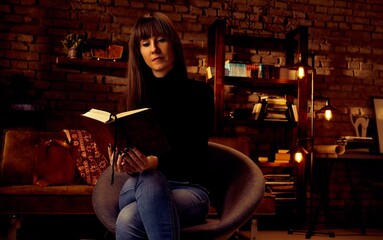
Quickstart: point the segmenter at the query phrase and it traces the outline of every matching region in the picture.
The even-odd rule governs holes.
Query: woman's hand
[[[114,167],[116,171],[122,171],[126,172],[130,174],[136,173],[151,169],[156,169],[158,165],[158,158],[155,156],[146,156],[140,151],[136,148],[125,148],[124,151],[118,154]],[[109,158],[112,166],[114,156],[111,147],[108,147]],[[117,153],[117,148],[116,151]]]
[[[116,159],[114,159],[115,155],[114,154],[118,152],[118,151],[117,147],[114,152],[110,143],[108,146],[108,153],[109,157],[110,165],[114,167],[114,170],[119,172],[122,171],[123,171],[122,158],[121,154],[118,154],[116,157]],[[114,164],[113,165],[113,160],[115,160]]]
[[[134,148],[126,148],[121,155],[122,156],[122,160],[121,164],[122,164],[124,171],[125,169],[128,174],[136,173],[151,169],[155,169],[157,167],[158,163],[158,158],[155,156],[147,156],[137,149],[138,148],[132,147]]]

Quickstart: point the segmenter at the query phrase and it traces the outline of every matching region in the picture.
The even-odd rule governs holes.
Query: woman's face
[[[169,40],[163,36],[155,36],[157,37],[152,37],[140,41],[140,51],[143,58],[145,62],[152,70],[154,77],[163,77],[173,68],[174,56],[172,47]]]

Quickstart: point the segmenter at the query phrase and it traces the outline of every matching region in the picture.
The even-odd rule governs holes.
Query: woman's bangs
[[[166,28],[166,25],[160,22],[153,18],[146,18],[141,22],[141,26],[137,29],[139,29],[139,32],[137,32],[136,39],[138,40],[147,39],[153,36],[158,36],[162,35],[165,36],[169,36],[170,34],[170,30]]]

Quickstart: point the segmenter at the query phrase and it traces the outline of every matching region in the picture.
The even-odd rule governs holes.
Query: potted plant
[[[64,37],[65,38],[61,41],[64,47],[68,54],[68,57],[73,58],[75,58],[81,54],[82,49],[84,49],[87,45],[88,36],[86,32],[82,33],[70,33]]]

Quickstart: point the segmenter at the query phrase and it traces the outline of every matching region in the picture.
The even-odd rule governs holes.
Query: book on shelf
[[[267,102],[268,103],[277,105],[286,106],[287,102],[286,98],[281,96],[275,95],[263,95],[262,97],[261,95],[261,100],[263,100]]]
[[[259,156],[258,159],[259,162],[268,162],[268,157],[264,156]]]
[[[274,103],[268,103],[267,98],[266,98],[261,101],[261,106],[260,106],[258,115],[257,120],[272,121],[286,121],[286,119],[285,110],[282,108],[285,106],[281,105],[283,107],[281,108],[275,107],[271,107],[278,104]]]
[[[81,115],[85,127],[91,134],[105,156],[108,156],[108,144],[117,147],[119,152],[127,147],[136,147],[146,155],[156,155],[170,150],[170,147],[152,111],[150,108],[143,108],[115,114],[109,113],[109,112],[93,108],[87,112]]]
[[[298,111],[297,109],[297,105],[295,104],[289,103],[288,106],[288,110],[289,118],[296,123],[299,121]]]
[[[279,150],[275,153],[275,157],[274,162],[277,163],[289,163],[291,158],[291,154],[290,154],[288,149],[277,149]]]
[[[260,102],[254,104],[253,108],[252,113],[254,120],[275,121],[287,122],[291,122],[295,123],[298,122],[298,116],[297,109],[295,104],[286,103],[286,99],[282,98],[272,98],[260,97],[263,98]]]
[[[296,198],[296,189],[295,182],[291,175],[289,174],[267,174],[265,178],[266,182],[265,187],[266,185],[266,191],[270,193],[274,196],[275,196],[275,200],[295,200]]]
[[[264,176],[266,184],[267,185],[289,185],[294,184],[295,181],[293,177],[289,174],[265,174]]]
[[[276,153],[275,154],[275,158],[274,162],[289,162],[291,158],[291,154],[289,153],[284,153],[278,152]]]
[[[343,139],[347,141],[365,141],[369,142],[374,140],[373,139],[372,137],[367,137],[351,136],[341,136],[340,139]]]
[[[285,190],[283,189],[279,190],[272,187],[276,187],[280,186],[284,187],[285,185],[268,185],[266,186],[266,190],[269,194],[270,193],[276,197],[277,198],[296,198],[296,189],[294,185],[286,185],[287,186],[291,186],[291,188]]]
[[[288,192],[295,191],[296,189],[294,185],[289,184],[287,185],[268,185],[267,188],[268,189],[271,191],[276,192]]]
[[[264,177],[267,178],[290,178],[291,176],[290,174],[286,173],[271,173],[267,174],[264,174]]]
[[[276,201],[287,201],[296,200],[297,196],[296,198],[296,193],[291,192],[285,193],[278,193],[268,192],[273,195]]]
[[[293,201],[297,199],[295,196],[287,196],[289,197],[281,196],[275,196],[275,200],[278,201]]]
[[[283,181],[285,180],[281,181],[274,181],[266,180],[265,183],[267,185],[284,185],[289,184],[293,185],[294,183],[294,181]]]
[[[348,152],[352,151],[357,152],[368,152],[373,153],[375,150],[375,142],[373,138],[374,137],[369,137],[349,136],[342,136],[336,140],[337,144],[345,146],[345,148]]]
[[[289,149],[278,149],[278,153],[288,153],[289,151]]]
[[[245,62],[234,62],[230,60],[226,60],[225,63],[224,67],[228,70],[228,76],[237,77],[248,77],[247,73],[246,64]]]
[[[206,73],[207,79],[212,79],[214,75],[214,67],[209,66],[209,67],[206,68]]]
[[[266,114],[265,119],[265,120],[274,121],[272,120],[277,121],[288,121],[288,118],[287,120],[285,112],[281,113],[277,112],[273,112],[269,110]]]
[[[262,107],[262,103],[255,103],[253,107],[252,113],[254,120],[258,120]]]

